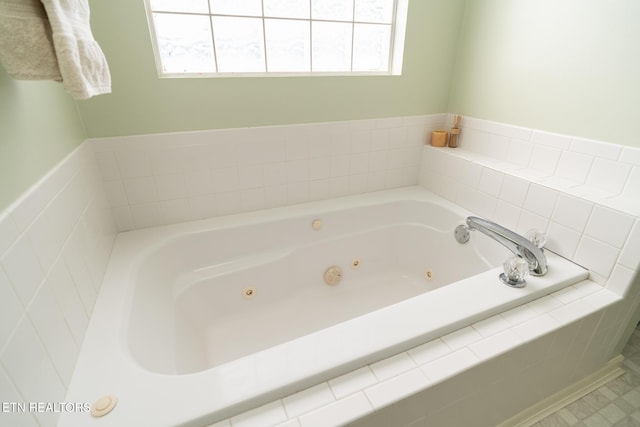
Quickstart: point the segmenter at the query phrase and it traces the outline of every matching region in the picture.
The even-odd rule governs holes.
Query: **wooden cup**
[[[431,145],[435,147],[443,147],[447,146],[448,135],[447,131],[440,130],[436,130],[432,132],[431,139]]]

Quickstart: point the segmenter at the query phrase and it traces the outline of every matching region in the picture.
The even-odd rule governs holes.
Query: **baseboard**
[[[624,371],[621,367],[624,358],[622,355],[618,355],[605,364],[602,368],[568,387],[528,408],[519,413],[498,425],[497,427],[527,427],[537,422],[595,390],[624,373]]]

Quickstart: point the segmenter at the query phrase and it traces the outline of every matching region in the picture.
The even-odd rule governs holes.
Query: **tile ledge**
[[[520,165],[510,165],[506,162],[459,147],[455,148],[445,147],[433,147],[427,144],[423,149],[432,150],[453,156],[513,177],[526,179],[532,182],[562,193],[574,196],[596,204],[603,205],[623,213],[635,216],[640,216],[640,201],[622,195],[605,192],[577,182],[572,185],[565,180],[559,180],[552,176],[547,176],[534,169],[527,168]]]

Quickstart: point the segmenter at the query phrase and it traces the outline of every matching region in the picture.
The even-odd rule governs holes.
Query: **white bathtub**
[[[89,402],[109,393],[120,399],[113,412],[97,420],[86,413],[62,414],[60,426],[188,425],[201,426],[241,412],[418,345],[586,278],[586,270],[548,252],[549,273],[542,277],[530,277],[525,289],[512,289],[498,282],[499,265],[511,253],[477,231],[467,245],[456,244],[452,231],[470,213],[419,187],[414,187],[125,233],[118,237],[69,390],[66,401]],[[322,277],[329,266],[341,266],[343,274],[340,283],[327,286]]]

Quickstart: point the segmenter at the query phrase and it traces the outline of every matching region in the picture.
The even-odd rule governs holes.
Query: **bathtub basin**
[[[86,414],[62,414],[60,426],[120,426],[124,425],[201,426],[223,419],[402,351],[540,297],[587,278],[585,269],[548,252],[549,272],[544,277],[529,277],[525,289],[513,289],[499,283],[500,264],[511,253],[487,237],[475,232],[467,245],[456,244],[452,231],[471,213],[417,186],[125,233],[118,236],[66,400],[90,403],[108,393],[120,399],[113,412],[99,419]],[[326,284],[325,272],[332,267],[342,270],[337,284]]]

